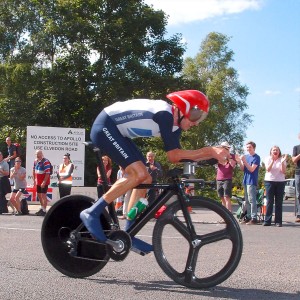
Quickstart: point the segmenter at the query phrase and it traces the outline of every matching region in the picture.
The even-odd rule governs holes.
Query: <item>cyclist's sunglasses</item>
[[[204,110],[199,109],[199,107],[197,106],[193,106],[195,107],[192,107],[189,113],[189,115],[188,119],[192,122],[197,122],[198,124],[204,120],[207,116],[208,113],[203,111]]]

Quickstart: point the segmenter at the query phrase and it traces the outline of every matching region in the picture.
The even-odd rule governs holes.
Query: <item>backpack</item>
[[[28,206],[28,202],[27,202],[26,198],[23,198],[20,202],[20,208],[23,215],[25,215],[29,214]]]

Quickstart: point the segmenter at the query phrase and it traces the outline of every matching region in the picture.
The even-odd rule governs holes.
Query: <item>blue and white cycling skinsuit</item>
[[[161,137],[164,144],[164,148],[166,152],[176,149],[180,149],[180,139],[181,129],[177,126],[173,125],[174,121],[172,111],[172,106],[163,100],[135,99],[122,102],[117,102],[105,108],[97,117],[91,129],[91,140],[97,146],[116,163],[124,168],[136,161],[141,161],[145,163],[145,157],[133,142],[132,139],[139,137]]]

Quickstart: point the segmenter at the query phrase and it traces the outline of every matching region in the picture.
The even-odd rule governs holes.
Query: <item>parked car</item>
[[[284,194],[284,199],[287,200],[289,198],[294,198],[295,196],[295,179],[286,179],[285,189]]]

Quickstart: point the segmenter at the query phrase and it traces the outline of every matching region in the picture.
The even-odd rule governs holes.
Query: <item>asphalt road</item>
[[[88,278],[82,279],[69,278],[56,271],[47,260],[42,250],[40,239],[42,218],[31,215],[17,217],[10,215],[0,215],[0,300],[29,299],[41,299],[45,300],[64,299],[86,299],[90,300],[99,299],[219,299],[300,299],[300,224],[294,223],[294,200],[289,200],[284,203],[283,228],[271,227],[241,225],[244,242],[243,256],[238,267],[231,277],[217,287],[201,290],[189,289],[176,284],[164,274],[158,265],[153,254],[142,257],[132,252],[123,262],[110,262],[98,273]],[[154,222],[149,222],[141,234],[146,241],[150,241]],[[31,213],[33,214],[35,208],[31,206]]]

